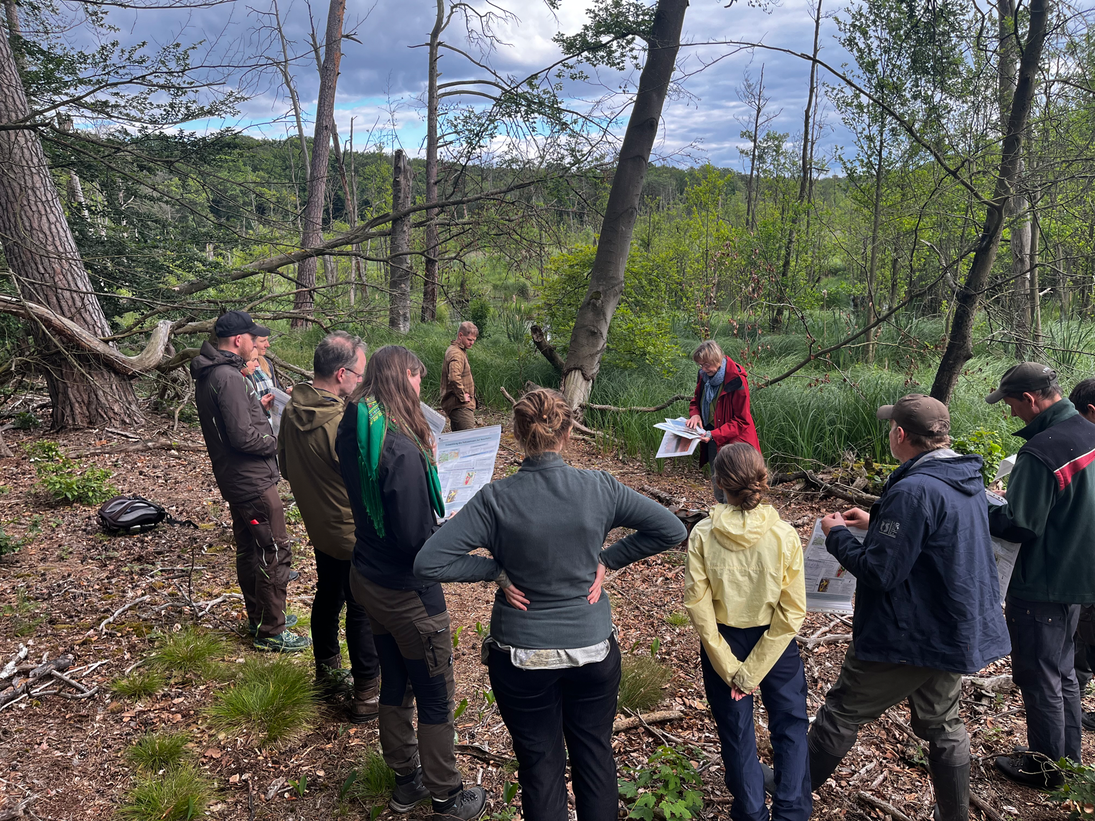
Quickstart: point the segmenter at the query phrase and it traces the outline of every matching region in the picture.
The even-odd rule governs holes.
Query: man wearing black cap
[[[1009,369],[986,401],[991,404],[1002,401],[1027,425],[1013,434],[1025,440],[1008,480],[1007,504],[989,511],[990,532],[1003,539],[1021,543],[1006,597],[1005,614],[1012,643],[1012,674],[1021,692],[1026,713],[1029,749],[995,759],[995,766],[1012,781],[1039,788],[1055,788],[1064,780],[1054,763],[1064,756],[1081,763],[1081,717],[1080,694],[1074,668],[1074,640],[1081,604],[1095,603],[1095,564],[1090,535],[1095,515],[1095,428],[1063,397],[1054,370],[1041,364],[1026,361]]]
[[[857,507],[822,519],[828,549],[857,579],[852,644],[847,651],[838,680],[829,691],[808,736],[812,789],[819,789],[854,744],[860,725],[874,720],[893,705],[908,699],[912,730],[929,744],[928,760],[937,801],[936,821],[967,821],[969,803],[970,739],[959,713],[962,674],[972,674],[1007,654],[1010,645],[999,605],[999,582],[988,529],[981,456],[961,456],[949,448],[950,417],[945,404],[916,393],[877,410],[878,418],[890,421],[889,445],[900,465],[891,475],[869,514]],[[868,530],[861,544],[844,525]]]
[[[236,546],[236,568],[256,649],[293,652],[310,647],[310,640],[289,632],[284,610],[291,558],[283,506],[276,488],[280,477],[276,461],[277,441],[249,379],[240,372],[255,350],[255,336],[269,336],[269,329],[256,324],[247,312],[231,311],[221,316],[215,324],[216,348],[207,340],[190,366],[195,382],[195,402],[217,484],[224,499],[229,503]]]

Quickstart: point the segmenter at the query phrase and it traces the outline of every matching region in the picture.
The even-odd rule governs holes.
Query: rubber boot
[[[937,801],[934,813],[934,821],[968,821],[969,815],[970,791],[969,785],[970,771],[970,762],[956,767],[943,765],[930,761],[929,766]]]
[[[350,705],[350,723],[360,724],[377,719],[379,712],[379,691],[380,683],[379,676],[362,682],[354,681],[353,695]]]
[[[817,749],[814,744],[808,744],[811,785],[811,789],[814,793],[825,783],[835,770],[842,760],[844,756],[837,756]]]
[[[316,686],[322,697],[327,700],[336,700],[343,697],[349,697],[353,690],[353,681],[350,672],[342,668],[341,656],[337,655],[329,658],[316,660]]]

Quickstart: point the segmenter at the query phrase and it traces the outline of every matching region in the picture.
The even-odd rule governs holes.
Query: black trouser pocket
[[[452,645],[450,621],[447,611],[436,615],[423,618],[415,622],[415,626],[421,638],[423,655],[430,677],[442,675],[446,669],[452,665]]]

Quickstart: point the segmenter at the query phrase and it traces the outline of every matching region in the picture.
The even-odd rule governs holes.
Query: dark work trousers
[[[527,821],[565,821],[569,818],[565,777],[568,751],[578,821],[615,821],[618,813],[618,782],[611,741],[621,674],[621,653],[613,637],[609,654],[603,661],[576,667],[532,671],[513,667],[508,653],[492,647],[488,659],[490,680],[501,715],[510,733],[518,763],[518,779],[522,792],[522,814]]]
[[[1086,644],[1077,634],[1074,641],[1074,653],[1075,673],[1077,680],[1078,691],[1081,698],[1084,694],[1095,673],[1095,645]]]
[[[346,636],[349,659],[355,683],[361,684],[379,675],[379,663],[368,615],[364,607],[356,602],[350,589],[351,560],[339,560],[315,548],[317,587],[311,610],[311,629],[315,659],[321,663],[340,655],[339,636],[339,623],[343,605],[346,605]]]
[[[454,432],[473,429],[476,428],[473,410],[467,406],[461,406],[448,411],[447,414],[450,420],[450,428]]]
[[[713,464],[718,450],[718,446],[713,439],[700,445],[706,448],[708,463],[711,467],[711,480],[713,493],[717,503],[726,503],[726,497],[724,492],[717,484],[715,480]]]
[[[1029,601],[1007,596],[1005,614],[1012,645],[1012,673],[1014,682],[1020,689],[1026,713],[1028,745],[1031,750],[1044,754],[1054,761],[1065,756],[1080,764],[1081,746],[1081,716],[1080,693],[1075,673],[1075,637],[1081,606]]]
[[[768,724],[773,751],[776,785],[772,800],[771,818],[777,821],[807,821],[812,810],[807,734],[809,725],[806,702],[807,686],[797,643],[793,639],[759,686],[760,697],[768,714]],[[715,670],[701,645],[701,664],[707,698],[717,725],[725,771],[725,782],[734,799],[728,816],[734,821],[767,821],[769,813],[765,803],[764,779],[757,755],[754,721],[754,696],[749,694],[736,702],[731,695],[731,687]],[[745,659],[768,628],[764,626],[743,629],[719,625],[719,630],[739,659]]]
[[[257,638],[265,638],[279,635],[284,631],[286,594],[291,560],[291,554],[282,503],[276,486],[272,486],[250,501],[230,505],[236,549],[236,561],[237,575],[250,624],[257,627]]]
[[[441,584],[431,584],[420,590],[397,590],[380,586],[367,579],[351,566],[350,579],[352,595],[368,612],[381,670],[379,718],[379,736],[385,762],[399,775],[409,775],[421,763],[424,785],[437,802],[446,801],[461,790],[462,782],[455,758],[453,701],[454,687],[451,628]],[[417,735],[413,722],[416,705],[418,716]]]
[[[860,660],[854,654],[854,644],[849,646],[837,681],[829,690],[810,730],[809,741],[811,748],[828,755],[842,758],[854,745],[860,726],[876,719],[892,706],[907,699],[910,710],[910,725],[915,734],[929,743],[928,761],[952,768],[961,767],[970,762],[970,743],[968,734],[959,712],[962,674],[911,665]]]

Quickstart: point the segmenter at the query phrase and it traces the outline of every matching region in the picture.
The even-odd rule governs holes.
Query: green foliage
[[[40,427],[40,421],[35,414],[29,411],[21,411],[16,414],[13,424],[16,430],[31,430]]]
[[[381,753],[377,748],[369,748],[364,753],[344,783],[340,793],[340,800],[355,800],[365,804],[386,800],[395,788],[395,773],[385,762]]]
[[[14,537],[7,533],[4,528],[0,525],[0,557],[18,552],[21,548],[27,542],[27,538],[22,538]]]
[[[127,761],[131,766],[147,775],[154,775],[163,770],[175,769],[188,758],[186,748],[189,738],[185,733],[168,733],[150,733],[143,736],[127,749],[125,755]]]
[[[682,611],[674,611],[665,617],[666,622],[671,626],[680,628],[686,626],[690,623],[690,619],[687,613]]]
[[[648,760],[648,766],[643,768],[622,768],[631,780],[619,779],[619,790],[626,802],[631,802],[628,817],[651,821],[657,816],[668,821],[692,818],[703,809],[702,780],[691,760],[682,752],[667,746],[660,746]]]
[[[14,604],[0,605],[0,614],[6,618],[0,620],[0,624],[5,623],[11,628],[12,635],[17,638],[21,638],[34,635],[38,627],[47,619],[47,614],[43,612],[38,603],[29,599],[24,588],[20,587],[16,592],[16,599]]]
[[[1062,805],[1067,812],[1070,819],[1090,819],[1095,812],[1095,768],[1084,766],[1063,758],[1057,763],[1065,778],[1063,786],[1051,794],[1051,798]]]
[[[164,635],[151,657],[152,669],[179,676],[213,679],[222,677],[224,673],[224,666],[221,660],[228,650],[223,638],[216,634],[198,627],[187,625],[177,632]]]
[[[468,306],[466,315],[467,319],[475,324],[479,331],[479,337],[490,337],[491,316],[493,312],[490,304],[485,298],[479,297],[472,300]]]
[[[630,711],[639,712],[648,711],[655,707],[663,698],[663,689],[673,674],[671,670],[650,657],[627,655],[622,660],[621,678],[618,699],[618,711],[626,713]]]
[[[219,729],[251,736],[261,746],[269,746],[292,738],[311,728],[316,720],[317,712],[314,678],[309,670],[288,657],[276,657],[271,659],[249,659],[244,665],[239,681],[227,690],[219,692],[207,712],[210,722]]]
[[[114,693],[122,697],[137,700],[151,696],[163,689],[166,683],[162,674],[155,670],[138,668],[127,675],[117,678],[111,683],[110,688]]]
[[[993,483],[1000,462],[1007,454],[1003,444],[1004,436],[1000,431],[979,428],[969,432],[965,435],[954,439],[952,445],[955,451],[962,454],[973,454],[980,455],[983,460],[982,474],[986,485]]]
[[[213,789],[206,776],[191,764],[181,764],[161,774],[138,777],[118,811],[119,816],[127,821],[189,821],[202,815],[213,794]]]
[[[672,333],[672,317],[665,310],[664,276],[648,258],[634,254],[629,258],[625,281],[624,292],[609,329],[605,362],[624,368],[634,368],[644,363],[660,370],[665,374],[670,364],[680,353]],[[542,289],[538,309],[545,317],[557,347],[565,348],[565,341],[569,339],[579,306],[585,297],[596,250],[595,246],[583,246],[570,253],[562,253],[553,257],[549,266],[552,274]]]
[[[56,501],[68,504],[99,504],[118,493],[108,482],[113,474],[104,468],[82,468],[78,462],[63,455],[57,444],[44,439],[26,445],[24,449],[36,469],[40,484]]]

